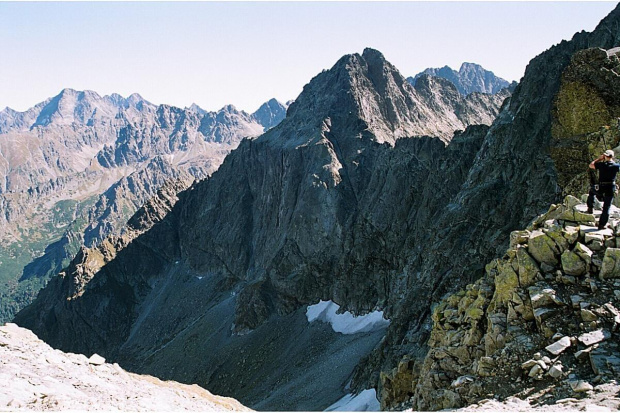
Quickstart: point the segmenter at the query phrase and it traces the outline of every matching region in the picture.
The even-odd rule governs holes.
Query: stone
[[[542,286],[540,285],[536,285],[528,287],[528,291],[530,298],[532,306],[535,309],[540,307],[549,306],[561,306],[565,304],[558,298],[554,289],[547,285]]]
[[[527,287],[531,285],[536,279],[536,275],[541,271],[537,263],[526,250],[525,248],[519,248],[516,252],[516,256],[518,267],[518,274],[519,282],[521,287]]]
[[[593,349],[595,347],[588,347],[588,348],[576,352],[574,356],[579,361],[583,361],[587,359],[588,359],[590,353]]]
[[[577,393],[591,391],[589,390],[593,390],[593,386],[587,382],[582,380],[575,380],[573,381],[569,381],[569,384],[572,390]]]
[[[581,309],[580,312],[581,317],[584,322],[598,321],[598,317],[591,311],[586,309]]]
[[[583,299],[580,295],[573,295],[569,298],[571,299],[571,304],[574,309],[577,309],[581,307],[579,305]]]
[[[543,368],[538,364],[535,364],[531,369],[528,374],[528,376],[533,378],[536,377],[544,372]]]
[[[555,267],[559,262],[557,256],[559,253],[557,246],[553,239],[539,229],[531,233],[528,242],[528,252],[537,262],[546,264]]]
[[[493,370],[496,366],[496,362],[495,361],[492,357],[490,357],[484,356],[486,357],[481,357],[478,361],[477,374],[484,377],[492,375]]]
[[[570,275],[579,276],[584,275],[587,271],[588,266],[581,257],[572,251],[566,250],[561,256],[561,260],[562,268],[565,273]]]
[[[455,388],[460,387],[463,385],[470,383],[474,381],[474,377],[467,375],[465,376],[461,376],[454,380],[451,384],[451,386]]]
[[[532,359],[529,360],[521,364],[521,368],[525,370],[531,369],[531,367],[538,364],[536,360]]]
[[[602,265],[600,271],[599,277],[602,279],[616,278],[620,277],[620,248],[607,248],[604,255]]]
[[[601,329],[590,332],[582,334],[578,338],[579,342],[586,346],[590,346],[594,344],[599,343],[611,337],[611,335],[608,331]]]
[[[530,231],[525,230],[523,231],[512,231],[510,235],[510,248],[513,248],[518,245],[525,244],[529,241]]]
[[[545,348],[548,352],[554,355],[558,355],[565,351],[565,350],[571,346],[571,341],[569,337],[563,337],[561,339],[546,347]]]
[[[579,233],[581,238],[585,238],[586,234],[598,231],[598,228],[593,226],[584,225],[580,225],[579,228]]]
[[[95,353],[88,359],[89,364],[96,365],[103,365],[105,362],[105,358],[104,358],[99,355]]]
[[[572,245],[579,240],[579,227],[573,226],[566,226],[562,232],[562,234],[569,244],[570,245]]]
[[[562,368],[563,370],[563,366],[560,364],[555,364],[550,369],[549,368],[548,375],[555,379],[557,379],[561,377],[563,373]]]
[[[499,272],[495,278],[495,292],[492,300],[497,304],[506,304],[512,297],[513,293],[519,286],[519,279],[516,272],[514,270],[511,265],[506,264],[501,266]]]

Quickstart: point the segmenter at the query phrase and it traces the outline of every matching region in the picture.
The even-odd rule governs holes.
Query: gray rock
[[[555,364],[550,369],[549,368],[548,375],[556,379],[560,378],[562,376],[563,372],[563,366],[560,364]]]
[[[544,348],[553,355],[558,355],[565,351],[565,350],[571,346],[571,341],[569,337],[564,337],[559,340]]]
[[[576,393],[586,392],[592,390],[593,390],[593,386],[586,381],[580,380],[577,380],[573,381],[569,381],[569,385],[570,385],[572,390]]]
[[[101,365],[105,364],[105,358],[102,357],[95,353],[88,359],[89,364],[96,365]]]
[[[604,256],[600,272],[600,279],[616,278],[620,277],[620,248],[607,248]]]
[[[612,336],[608,331],[601,329],[590,332],[582,334],[578,338],[579,342],[586,346],[590,346],[610,338]]]

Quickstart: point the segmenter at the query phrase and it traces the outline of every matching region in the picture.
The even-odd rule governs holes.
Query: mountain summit
[[[475,92],[495,94],[510,86],[509,82],[497,76],[492,72],[485,69],[478,64],[465,62],[461,66],[458,72],[447,66],[440,68],[429,68],[418,74],[413,77],[410,77],[406,80],[414,86],[418,79],[424,75],[429,75],[446,79],[453,83],[462,95],[466,95]]]

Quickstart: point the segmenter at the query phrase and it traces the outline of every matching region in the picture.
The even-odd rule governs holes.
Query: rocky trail
[[[234,399],[216,396],[196,385],[186,385],[171,381],[163,381],[151,376],[133,374],[125,371],[117,364],[109,364],[101,357],[95,354],[89,358],[83,355],[63,352],[53,349],[38,338],[30,331],[9,323],[0,327],[0,384],[0,411],[47,410],[63,411],[70,410],[149,411],[250,411]]]
[[[620,406],[620,347],[618,339],[620,315],[620,210],[612,206],[608,227],[600,231],[594,226],[600,212],[586,214],[586,206],[575,197],[567,196],[562,204],[552,205],[548,212],[535,219],[526,230],[513,232],[509,249],[501,259],[496,259],[486,266],[486,276],[457,293],[446,297],[433,309],[433,328],[429,342],[430,349],[422,365],[417,369],[419,376],[412,378],[412,405],[415,410],[438,410],[470,406],[465,410],[529,410],[535,407],[544,411],[567,410],[618,410]],[[389,392],[392,381],[384,379]]]

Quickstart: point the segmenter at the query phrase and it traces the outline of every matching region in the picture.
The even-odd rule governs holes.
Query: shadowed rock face
[[[393,320],[375,352],[364,358],[353,375],[353,388],[379,383],[379,371],[390,371],[405,355],[414,362],[401,364],[389,383],[405,383],[415,369],[415,359],[424,357],[431,328],[431,304],[484,274],[484,264],[507,249],[510,230],[522,227],[561,195],[556,164],[551,152],[553,111],[564,71],[577,51],[593,46],[609,49],[620,41],[620,12],[614,10],[593,33],[581,33],[542,54],[530,62],[523,80],[491,126],[470,126],[450,140],[454,130],[465,124],[457,109],[441,98],[457,91],[443,88],[429,95],[411,87],[377,51],[367,50],[361,55],[344,56],[332,69],[317,76],[290,107],[285,121],[256,140],[244,140],[210,179],[191,186],[162,220],[107,258],[92,254],[92,270],[72,264],[65,276],[56,278],[32,306],[20,313],[15,319],[55,345],[74,351],[103,354],[134,369],[209,386],[217,379],[225,394],[252,401],[252,379],[261,376],[261,388],[273,394],[302,375],[303,356],[309,347],[295,341],[304,327],[300,314],[306,305],[329,299],[358,314],[380,308]],[[346,372],[380,339],[371,337],[347,358]],[[390,392],[388,406],[409,399],[412,388]],[[314,403],[300,404],[304,409],[325,407],[337,399],[333,393]],[[325,388],[345,388],[341,377],[325,383]],[[284,407],[280,398],[260,407],[271,409]],[[328,354],[338,340],[332,336],[321,354]],[[289,375],[280,375],[278,362],[290,368]],[[251,354],[240,353],[245,348],[266,348]],[[439,138],[402,139],[427,134]]]
[[[308,304],[330,299],[357,313],[395,306],[412,281],[402,272],[414,245],[423,245],[428,224],[459,190],[487,132],[488,125],[466,126],[476,119],[481,123],[493,116],[487,110],[497,110],[499,96],[485,98],[486,109],[475,109],[475,105],[459,96],[451,83],[429,82],[422,90],[413,89],[377,51],[366,49],[362,55],[345,56],[330,70],[315,77],[290,107],[286,120],[256,140],[244,140],[208,180],[197,183],[179,195],[179,203],[158,223],[121,248],[85,251],[61,276],[53,280],[33,305],[18,315],[15,321],[29,326],[55,345],[81,352],[97,352],[137,370],[218,387],[218,391],[254,405],[260,402],[251,382],[261,376],[262,398],[311,373],[307,380],[329,394],[302,397],[300,387],[287,403],[284,390],[260,408],[311,409],[324,408],[339,399],[354,367],[379,341],[384,334],[361,334],[341,357],[345,363],[338,374],[330,374],[330,363],[319,362],[320,369],[309,370],[302,362],[307,353],[327,355],[343,346],[342,337],[335,333],[321,338],[325,345],[317,350],[310,340],[292,345],[292,337],[306,334],[307,322],[298,316]],[[284,348],[293,364],[286,379],[282,377],[279,358]],[[266,348],[240,356],[239,348]],[[440,137],[414,137],[426,132],[437,133]],[[324,385],[316,377],[330,377]]]

